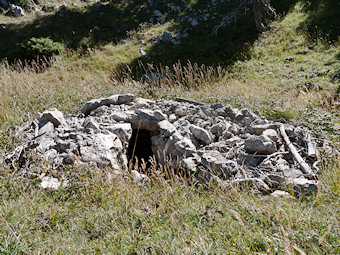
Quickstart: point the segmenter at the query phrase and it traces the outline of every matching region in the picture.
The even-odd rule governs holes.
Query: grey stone
[[[54,129],[54,126],[52,122],[46,122],[39,128],[38,135],[41,136],[46,133],[53,133]]]
[[[237,171],[237,166],[236,162],[229,160],[225,159],[221,153],[213,150],[214,151],[208,151],[203,153],[201,157],[202,165],[206,167],[208,169],[214,174],[218,175],[219,176],[223,176],[224,178],[228,178],[235,174]]]
[[[288,181],[288,184],[292,185],[294,190],[295,194],[300,195],[310,195],[316,192],[317,192],[318,182],[313,180],[310,180],[302,178],[296,178]]]
[[[84,121],[82,125],[84,128],[88,129],[92,129],[99,132],[100,130],[99,124],[97,123],[93,117],[87,117]]]
[[[171,114],[169,117],[169,122],[174,123],[177,119],[177,118],[175,114]]]
[[[251,187],[255,188],[261,192],[265,193],[269,193],[271,190],[267,184],[262,180],[258,178],[246,178],[246,179],[234,181],[231,183],[236,184],[237,184],[241,186],[247,185]]]
[[[65,141],[61,140],[57,141],[56,141],[55,145],[51,146],[51,148],[56,150],[59,153],[63,153],[67,151],[67,150],[71,148],[71,146],[70,142]]]
[[[61,183],[57,178],[49,177],[43,177],[42,180],[41,184],[40,184],[42,188],[47,189],[52,189],[56,190],[60,188],[61,184]]]
[[[222,136],[222,140],[226,140],[231,138],[235,135],[234,134],[228,131],[224,131],[226,132],[223,132]]]
[[[243,166],[243,165],[248,166],[255,167],[262,163],[263,158],[261,157],[256,157],[256,155],[240,154],[239,154],[237,158],[237,161],[238,165]]]
[[[159,10],[155,10],[154,12],[154,16],[158,17],[162,17],[163,15]]]
[[[271,154],[275,152],[276,150],[276,144],[269,138],[266,136],[262,135],[260,136],[253,136],[245,140],[244,145],[245,150],[250,153],[267,154]]]
[[[262,134],[265,136],[269,137],[272,141],[277,142],[277,141],[279,138],[279,136],[276,130],[272,129],[266,129],[268,130],[264,130]]]
[[[175,148],[175,143],[181,140],[182,138],[183,140],[183,136],[176,131],[175,133],[171,135],[167,141],[166,145],[165,146],[164,150],[166,154],[170,154]]]
[[[116,124],[110,125],[107,129],[114,134],[117,135],[122,142],[129,142],[130,139],[132,135],[132,128],[130,123],[124,123],[120,124]]]
[[[54,127],[65,126],[67,126],[66,120],[65,119],[63,113],[54,108],[52,108],[52,109],[44,111],[41,115],[42,116],[38,119],[40,126],[41,124],[44,125],[46,121],[47,123],[48,121],[52,123],[53,123]]]
[[[283,197],[286,198],[295,198],[287,192],[285,191],[279,190],[275,190],[277,191],[272,192],[270,195],[275,198]]]
[[[133,114],[133,112],[127,113],[129,112],[113,112],[110,116],[111,119],[115,121],[128,122],[129,122]]]
[[[92,162],[96,163],[98,167],[102,168],[109,167],[114,168],[112,169],[123,171],[127,169],[127,160],[126,155],[122,155],[123,148],[122,144],[119,138],[114,134],[110,132],[100,133],[91,136],[90,141],[91,146],[80,146],[80,154],[84,162]]]
[[[108,106],[112,104],[116,105],[119,104],[125,104],[129,103],[134,100],[134,95],[132,94],[123,94],[119,95],[113,95],[107,98],[104,98],[96,99],[86,102],[81,111],[83,114],[87,115],[92,111],[104,105]]]
[[[26,15],[23,9],[19,6],[13,5],[15,4],[10,4],[10,8],[11,12],[13,15],[13,16],[17,17],[21,17],[26,16]]]
[[[190,139],[184,137],[184,138],[179,141],[175,143],[175,147],[176,149],[184,154],[184,156],[189,156],[193,155],[196,151],[196,147],[194,145],[191,141]]]
[[[286,165],[282,172],[283,172],[283,175],[288,179],[293,179],[303,177],[303,173],[299,170],[293,167],[291,168],[288,163],[288,165]]]
[[[91,100],[85,112],[89,116],[77,115],[64,115],[55,109],[36,114],[36,120],[30,122],[17,129],[18,138],[26,142],[22,145],[15,149],[13,153],[5,155],[5,163],[17,170],[24,167],[30,171],[40,171],[33,165],[47,164],[47,169],[54,169],[58,175],[75,175],[72,171],[58,171],[64,169],[66,165],[83,165],[98,172],[102,168],[109,168],[113,171],[127,173],[128,164],[127,159],[128,150],[132,142],[132,134],[139,129],[143,130],[143,138],[150,139],[150,143],[146,140],[146,145],[141,142],[136,143],[140,152],[147,145],[149,151],[159,164],[169,164],[175,168],[180,167],[189,172],[194,181],[204,184],[213,178],[219,178],[225,187],[235,182],[243,185],[247,183],[263,192],[268,193],[281,188],[297,179],[302,179],[292,186],[296,194],[305,192],[315,187],[314,183],[307,183],[293,158],[284,151],[284,146],[279,139],[277,130],[281,123],[277,122],[271,122],[247,109],[238,110],[229,106],[201,104],[182,98],[180,102],[161,100],[151,100],[139,98],[132,102],[133,96],[116,95],[109,98]],[[304,136],[311,133],[308,129],[285,124],[286,131],[302,157],[306,157]],[[28,159],[34,154],[43,160],[32,161]],[[276,146],[280,146],[278,154],[267,156],[276,151]]]
[[[156,132],[158,129],[158,122],[164,120],[166,120],[166,115],[165,115],[159,110],[139,109],[138,109],[134,111],[134,115],[130,121],[131,124],[133,129],[142,129],[147,130],[152,132]]]
[[[171,136],[176,130],[175,126],[168,121],[167,120],[163,120],[163,121],[158,122],[158,128],[163,138],[167,138]]]
[[[229,128],[230,124],[223,121],[224,122],[220,122],[212,126],[210,130],[211,133],[218,137],[222,136],[223,132],[227,129]]]
[[[131,173],[131,175],[134,181],[139,182],[143,184],[150,183],[151,180],[150,179],[147,175],[139,173],[138,171],[134,170],[132,170]]]
[[[197,163],[195,158],[193,157],[189,157],[184,159],[183,159],[181,163],[182,168],[183,168],[188,171],[189,171],[190,174],[192,174],[198,171]]]
[[[216,112],[219,115],[225,117],[229,117],[231,119],[235,119],[235,117],[241,112],[238,109],[234,108],[229,105],[226,106],[222,108],[217,109]]]
[[[43,134],[45,135],[40,136],[37,140],[37,141],[39,144],[36,149],[37,152],[43,153],[47,151],[51,148],[56,145],[54,138],[54,134],[48,133]]]
[[[162,34],[161,39],[163,42],[171,42],[173,40],[173,36],[172,36],[171,32],[166,31]]]
[[[271,124],[260,124],[258,125],[251,125],[249,128],[250,133],[252,134],[259,135],[263,134],[264,131],[268,129],[272,129],[276,127],[275,125]]]
[[[203,142],[203,144],[207,145],[213,142],[213,135],[208,131],[200,127],[193,125],[191,125],[189,129],[195,137],[196,139],[202,142]]]
[[[145,50],[141,48],[140,47],[139,52],[142,56],[146,56],[147,54]]]

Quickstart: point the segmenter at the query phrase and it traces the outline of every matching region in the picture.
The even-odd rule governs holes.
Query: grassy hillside
[[[170,14],[165,23],[150,22],[144,1],[107,1],[99,8],[82,0],[76,6],[69,3],[67,8],[39,15],[31,14],[21,18],[16,18],[0,15],[0,23],[6,27],[0,31],[0,57],[3,61],[0,68],[0,152],[10,151],[17,142],[12,129],[32,117],[35,112],[54,107],[66,112],[76,112],[86,100],[118,93],[129,92],[141,97],[171,99],[180,96],[208,103],[228,103],[234,106],[258,109],[268,118],[300,123],[309,126],[316,135],[340,143],[340,85],[340,68],[339,27],[335,18],[339,8],[336,1],[312,1],[308,3],[295,1],[272,1],[279,14],[278,18],[270,24],[270,30],[260,35],[256,33],[250,16],[240,17],[235,27],[222,30],[216,36],[210,34],[218,20],[200,21],[177,46],[167,43],[156,44],[149,40],[160,37],[164,31],[181,32],[190,26],[186,20],[180,22],[180,18],[194,16],[212,1],[173,1],[182,7],[182,12]],[[69,187],[54,191],[42,190],[37,181],[13,176],[10,170],[0,165],[0,254],[72,254],[76,253],[169,254],[339,254],[340,159],[333,155],[324,154],[326,159],[321,167],[319,193],[307,198],[274,198],[257,194],[254,190],[222,189],[213,183],[206,189],[190,186],[183,180],[164,181],[160,176],[151,184],[142,186],[124,178],[107,178],[109,173],[95,174],[88,169],[73,169],[81,176]],[[51,66],[45,66],[37,73],[34,64],[26,65],[16,60],[23,60],[20,44],[33,36],[48,37],[65,45],[68,50],[56,57]],[[161,71],[166,78],[162,87],[142,82],[140,78],[144,72]],[[214,10],[220,18],[236,1],[229,1]],[[159,5],[152,7],[151,12],[157,9],[165,13],[167,1],[159,1]],[[139,48],[144,49],[149,57],[142,57]]]

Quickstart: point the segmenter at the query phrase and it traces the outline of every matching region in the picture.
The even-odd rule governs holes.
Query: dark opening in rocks
[[[130,166],[134,166],[136,162],[136,157],[138,160],[138,166],[140,167],[142,163],[142,158],[147,164],[148,169],[150,166],[150,157],[153,157],[154,155],[152,150],[151,135],[149,131],[141,129],[138,130],[134,129],[129,143],[128,152],[128,161],[130,162]]]

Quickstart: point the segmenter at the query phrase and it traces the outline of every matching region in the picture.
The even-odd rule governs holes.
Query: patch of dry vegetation
[[[107,174],[95,174],[88,170],[82,170],[82,177],[70,187],[54,191],[42,190],[37,182],[14,176],[0,170],[0,254],[69,253],[85,253],[158,254],[162,253],[213,254],[221,253],[236,254],[339,254],[340,161],[332,155],[325,155],[320,177],[321,185],[317,194],[309,198],[289,199],[257,195],[255,191],[223,189],[213,183],[206,189],[188,185],[183,179],[166,182],[157,178],[150,185],[141,186],[129,180],[109,179]],[[168,67],[145,66],[145,73],[160,72],[165,78],[166,87],[144,82],[132,70],[116,68],[121,64],[130,64],[138,55],[139,42],[132,37],[116,45],[110,44],[80,56],[75,52],[67,52],[56,58],[52,66],[43,72],[34,72],[29,68],[14,68],[3,61],[0,68],[0,150],[9,150],[15,139],[11,133],[11,127],[22,124],[36,112],[54,107],[65,112],[76,112],[86,100],[121,93],[133,93],[140,97],[172,99],[179,96],[209,103],[229,103],[234,106],[256,108],[270,118],[298,119],[316,130],[325,130],[329,136],[333,135],[334,141],[339,143],[339,97],[335,97],[339,84],[331,78],[339,69],[339,45],[326,45],[321,42],[309,43],[302,32],[297,29],[306,17],[301,8],[297,7],[283,19],[273,23],[271,31],[265,32],[252,48],[252,58],[227,67],[224,75],[221,69],[185,64]],[[321,90],[298,89],[296,85],[308,82],[323,85]],[[149,28],[159,34],[167,28],[164,26]],[[308,74],[316,74],[313,79],[307,77]]]
[[[0,250],[2,254],[63,253],[83,253],[158,254],[162,253],[213,254],[219,253],[238,254],[264,253],[269,254],[338,254],[340,250],[338,242],[339,234],[339,164],[325,166],[320,177],[322,183],[317,194],[312,197],[296,199],[292,198],[275,198],[258,194],[254,191],[235,190],[230,188],[223,189],[212,183],[209,187],[203,188],[188,185],[185,181],[177,178],[168,181],[154,177],[150,184],[142,185],[133,182],[129,179],[113,178],[109,172],[101,174],[79,169],[71,169],[83,173],[78,181],[74,181],[70,187],[52,191],[41,190],[34,181],[2,175],[0,180],[1,188],[0,223],[2,227],[0,234]]]

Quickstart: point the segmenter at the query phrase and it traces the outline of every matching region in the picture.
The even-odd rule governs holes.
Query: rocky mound
[[[6,162],[18,170],[29,169],[38,164],[37,158],[55,172],[72,166],[85,165],[94,169],[110,168],[120,172],[127,172],[133,170],[134,174],[142,178],[147,177],[138,173],[138,162],[148,162],[150,158],[159,165],[170,164],[175,169],[181,168],[198,181],[204,183],[215,177],[221,184],[249,184],[264,192],[272,192],[290,183],[297,194],[315,191],[318,184],[315,177],[316,167],[317,145],[307,128],[284,124],[267,120],[258,112],[254,112],[247,109],[238,110],[228,105],[216,104],[209,105],[179,98],[175,101],[151,100],[140,98],[135,99],[131,93],[88,101],[78,115],[64,114],[56,109],[51,109],[37,114],[35,119],[19,129],[25,143],[5,158]]]

